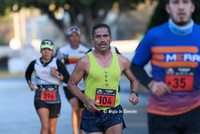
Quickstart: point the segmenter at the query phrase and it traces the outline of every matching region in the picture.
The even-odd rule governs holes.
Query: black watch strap
[[[134,91],[131,91],[131,93],[135,93],[138,98],[138,92]]]

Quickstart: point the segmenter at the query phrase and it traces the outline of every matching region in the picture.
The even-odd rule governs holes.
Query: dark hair
[[[103,23],[98,23],[100,24],[95,25],[92,30],[92,36],[94,39],[95,30],[99,28],[107,28],[108,31],[111,37],[111,31],[109,26],[108,25]]]
[[[166,0],[166,3],[169,4],[169,1],[171,0]],[[194,3],[194,0],[191,0],[192,3]]]

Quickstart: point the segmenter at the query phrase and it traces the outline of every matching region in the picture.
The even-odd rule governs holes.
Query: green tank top
[[[116,92],[114,107],[118,106],[120,103],[120,99],[118,91],[118,87],[121,74],[121,72],[118,60],[117,54],[113,52],[112,53],[113,58],[112,61],[111,65],[107,68],[103,68],[99,65],[91,51],[87,54],[89,55],[90,63],[90,68],[89,73],[87,78],[84,82],[85,86],[84,94],[88,97],[93,100],[95,100],[96,96],[97,88],[100,89],[106,89],[108,92],[112,90],[116,90],[113,92]],[[97,108],[101,110],[105,110],[110,108],[112,107],[106,106],[98,106]],[[104,101],[104,103],[108,102],[108,104],[110,100],[106,98],[106,99],[99,101]],[[97,100],[98,104],[99,103],[98,101],[100,100]]]

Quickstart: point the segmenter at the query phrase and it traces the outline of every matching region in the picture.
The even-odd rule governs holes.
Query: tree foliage
[[[165,9],[166,3],[166,1],[164,0],[159,0],[158,6],[157,6],[153,15],[151,18],[150,22],[148,26],[147,31],[151,28],[155,26],[157,26],[163,23],[168,21],[169,17],[169,16]],[[195,10],[192,16],[192,17],[195,23],[196,22],[198,24],[200,24],[200,0],[194,0],[195,8]]]
[[[64,25],[63,19],[59,20],[55,18],[54,13],[54,11],[58,10],[61,6],[62,7],[66,10],[64,11],[69,13],[71,18],[71,25],[76,25],[80,27],[82,32],[85,36],[88,43],[90,44],[92,42],[89,42],[90,40],[92,28],[94,25],[103,21],[108,13],[116,2],[118,3],[118,7],[119,13],[127,10],[128,9],[135,9],[138,3],[143,2],[145,2],[145,0],[98,0],[100,1],[94,0],[1,0],[0,11],[0,15],[3,15],[6,8],[10,8],[12,10],[13,5],[17,4],[18,5],[18,9],[16,10],[20,10],[23,7],[29,7],[33,6],[40,9],[42,12],[48,14],[49,18],[51,18],[63,33],[67,36],[65,32],[64,32],[68,26]],[[55,9],[52,11],[49,10],[49,6],[52,4],[55,4]],[[78,20],[78,16],[82,16],[83,20]],[[67,5],[71,7],[68,8],[64,7]]]

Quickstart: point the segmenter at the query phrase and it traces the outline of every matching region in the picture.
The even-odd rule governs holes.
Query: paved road
[[[0,81],[0,134],[39,134],[40,130],[40,123],[39,118],[36,113],[34,108],[33,101],[34,92],[30,91],[26,83],[25,78],[19,77],[17,78],[1,78]],[[128,102],[128,98],[130,94],[129,83],[125,78],[120,81],[121,90],[120,95],[121,100],[121,104],[124,109],[124,119],[126,123],[127,127],[123,130],[123,134],[147,134],[147,114],[146,110],[147,98],[147,94],[143,93],[139,93],[139,101],[140,101],[138,105],[134,106]],[[60,90],[62,102],[61,115],[58,119],[57,128],[57,134],[73,134],[72,130],[71,115],[71,107],[69,103],[65,97],[62,88]]]

